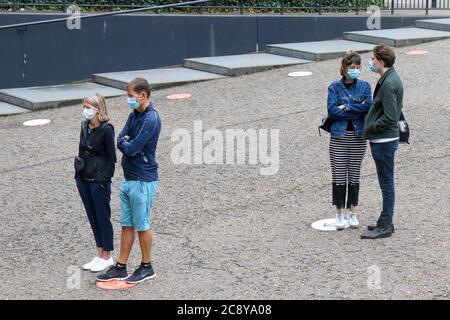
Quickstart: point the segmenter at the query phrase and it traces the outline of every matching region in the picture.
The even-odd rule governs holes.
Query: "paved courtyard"
[[[336,232],[323,232],[312,229],[309,224],[317,220],[335,216],[331,202],[331,173],[328,156],[328,134],[318,135],[317,126],[325,112],[327,87],[339,74],[339,59],[283,68],[244,76],[216,80],[155,91],[152,98],[162,118],[163,124],[157,155],[160,166],[160,187],[153,212],[155,279],[125,291],[104,291],[95,287],[95,274],[81,270],[77,287],[77,269],[95,254],[94,239],[74,183],[73,158],[77,153],[81,112],[80,105],[0,118],[1,149],[0,154],[0,299],[330,299],[448,299],[449,284],[450,134],[450,39],[415,46],[395,49],[397,56],[396,68],[405,83],[404,111],[411,128],[411,145],[401,145],[397,153],[396,166],[397,203],[395,213],[396,232],[393,237],[376,241],[360,240],[359,236],[365,227],[376,220],[382,202],[369,149],[363,162],[360,199],[361,229]],[[280,129],[280,166],[276,175],[260,176],[261,165],[175,165],[171,159],[173,130],[184,128],[193,132],[194,121],[202,120],[204,129]],[[109,114],[118,134],[125,122],[129,111],[124,97],[108,99]],[[115,245],[118,250],[120,234],[118,188],[122,173],[119,160],[113,182],[112,204]],[[368,71],[367,64],[370,54],[363,54],[363,78],[375,86],[378,77]],[[51,124],[38,127],[24,127],[23,121],[38,118],[51,119]],[[141,261],[136,241],[129,264],[130,271]],[[191,99],[173,101],[165,98],[170,93],[192,93]],[[292,71],[312,71],[312,76],[294,78],[286,76]],[[410,56],[405,52],[418,49],[428,50],[428,55]]]

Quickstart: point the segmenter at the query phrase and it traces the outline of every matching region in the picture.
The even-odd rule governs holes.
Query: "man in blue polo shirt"
[[[150,86],[144,78],[136,78],[128,84],[127,90],[128,96],[128,104],[132,111],[123,129],[117,139],[117,147],[123,153],[122,162],[124,173],[124,179],[121,183],[119,188],[121,207],[121,222],[122,230],[120,252],[116,265],[112,266],[106,273],[97,277],[97,281],[125,280],[130,283],[137,283],[156,277],[151,262],[151,254],[153,234],[150,228],[152,203],[158,187],[158,165],[155,159],[156,148],[161,128],[161,120],[150,99]],[[135,231],[137,231],[142,255],[141,266],[129,277],[126,266],[135,238]]]

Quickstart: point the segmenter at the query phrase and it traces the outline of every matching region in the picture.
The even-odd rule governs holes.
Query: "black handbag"
[[[399,143],[405,143],[410,144],[409,141],[410,131],[409,126],[402,112],[398,123],[399,129]]]
[[[331,126],[333,123],[333,121],[331,117],[329,117],[328,112],[322,119],[321,125],[318,126],[319,136],[321,136],[321,134],[320,129],[321,129],[329,133],[330,133],[331,127]]]
[[[74,166],[76,173],[81,174],[84,169],[85,164],[85,160],[81,157],[77,156],[74,160]]]

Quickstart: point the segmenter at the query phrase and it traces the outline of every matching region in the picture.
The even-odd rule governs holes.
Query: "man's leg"
[[[121,264],[126,265],[128,262],[129,257],[134,243],[135,237],[135,228],[133,227],[122,227],[121,241],[120,246],[120,253],[117,262]]]
[[[398,141],[393,141],[379,144],[372,144],[371,146],[377,170],[377,174],[383,200],[383,209],[378,221],[382,225],[391,224],[393,219],[393,213],[395,202],[394,168],[395,152],[398,147]]]
[[[150,182],[139,181],[139,184],[136,184],[136,190],[140,191],[138,195],[132,200],[133,204],[133,218],[135,227],[138,232],[142,258],[141,264],[137,270],[127,279],[127,282],[132,283],[138,283],[148,279],[151,279],[155,277],[155,273],[151,261],[151,257],[153,234],[152,230],[150,229],[151,223],[151,211],[154,197],[156,193],[158,181]]]
[[[142,262],[145,263],[150,263],[151,261],[152,246],[153,236],[153,231],[149,229],[150,230],[139,232],[138,231],[139,242],[141,250],[142,258]]]
[[[133,191],[132,189],[135,182],[133,181],[125,181],[120,184],[119,189],[119,193],[121,209],[121,221],[122,229],[119,258],[118,258],[117,262],[121,264],[126,265],[128,261],[134,242],[135,238],[135,229],[132,215],[133,205]]]

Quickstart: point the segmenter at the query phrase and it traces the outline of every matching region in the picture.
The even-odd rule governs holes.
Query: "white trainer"
[[[93,272],[99,272],[104,270],[113,265],[113,259],[111,256],[110,259],[104,260],[106,259],[99,258],[94,265],[92,265],[90,270]]]
[[[351,212],[350,212],[348,220],[349,226],[352,228],[359,228],[359,222],[357,218],[355,213]]]
[[[96,264],[97,260],[100,259],[100,258],[96,256],[97,257],[95,257],[89,262],[83,265],[82,268],[85,270],[91,270],[92,266]]]
[[[337,230],[341,230],[345,229],[346,222],[344,218],[344,215],[341,213],[336,215],[336,228]]]

